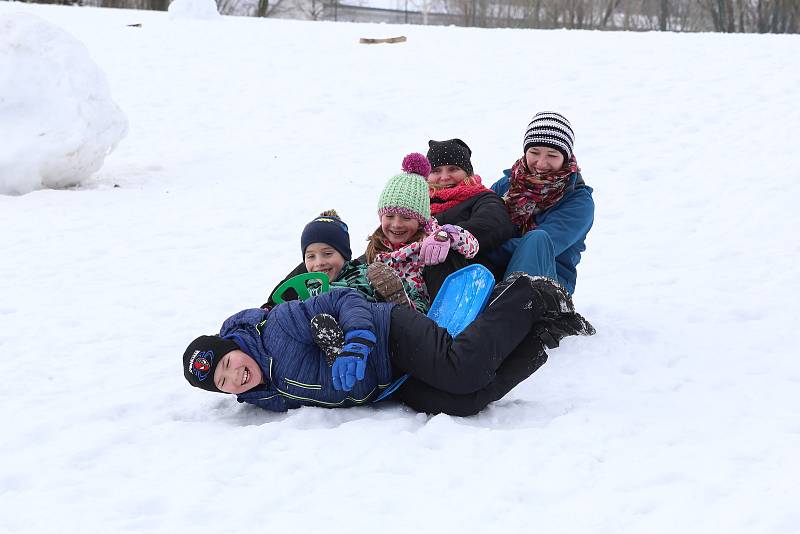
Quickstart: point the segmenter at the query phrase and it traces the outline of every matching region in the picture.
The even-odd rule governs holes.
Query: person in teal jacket
[[[503,199],[515,229],[515,236],[491,253],[491,260],[499,267],[505,266],[506,275],[520,270],[533,276],[545,276],[561,283],[570,293],[574,293],[577,276],[576,268],[586,247],[585,240],[594,220],[594,202],[592,198],[592,188],[585,184],[573,152],[574,134],[570,123],[563,115],[553,112],[540,112],[535,115],[525,132],[523,156],[490,188]]]

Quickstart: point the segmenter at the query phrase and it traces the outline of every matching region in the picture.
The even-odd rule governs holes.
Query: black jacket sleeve
[[[480,246],[480,252],[485,253],[498,247],[513,236],[514,228],[505,206],[499,196],[493,192],[484,192],[436,216],[439,224],[455,224],[469,231],[478,239]]]

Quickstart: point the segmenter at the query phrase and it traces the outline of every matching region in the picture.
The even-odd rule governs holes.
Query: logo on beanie
[[[189,367],[192,373],[202,382],[208,375],[214,359],[214,355],[213,351],[203,351],[195,350],[189,361]]]
[[[332,223],[336,225],[345,232],[348,232],[348,227],[341,219],[324,216],[316,217],[313,222],[319,222]]]

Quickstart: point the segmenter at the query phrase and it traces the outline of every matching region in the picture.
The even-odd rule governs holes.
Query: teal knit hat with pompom
[[[418,153],[407,154],[403,160],[402,167],[403,173],[396,175],[389,179],[379,198],[378,205],[378,213],[379,217],[385,214],[396,214],[415,219],[423,226],[427,226],[431,218],[429,190],[426,179],[432,169],[425,155]]]

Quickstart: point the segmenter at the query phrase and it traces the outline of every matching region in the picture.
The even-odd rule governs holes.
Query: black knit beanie
[[[347,262],[351,259],[352,255],[350,247],[350,240],[348,228],[338,215],[335,210],[328,210],[317,217],[305,226],[301,236],[301,256],[304,257],[306,248],[311,244],[316,243],[324,243],[329,245],[338,251],[344,258]]]
[[[429,140],[429,149],[427,153],[427,157],[432,168],[447,165],[454,165],[460,168],[466,172],[467,176],[473,176],[473,169],[470,158],[471,156],[471,150],[465,142],[457,138],[444,141]]]
[[[570,122],[561,114],[554,112],[540,112],[535,114],[532,120],[528,125],[524,139],[523,155],[531,146],[544,146],[556,149],[561,152],[565,159],[565,162],[569,161],[573,154],[574,134]]]
[[[214,382],[214,372],[220,360],[229,352],[241,349],[234,341],[214,336],[203,335],[197,338],[190,343],[183,355],[184,376],[191,385],[212,392],[223,392],[217,388]]]

